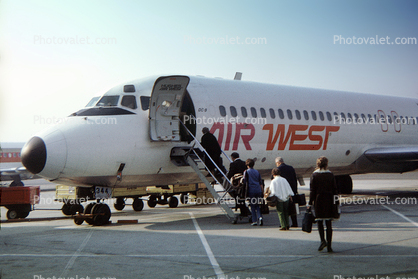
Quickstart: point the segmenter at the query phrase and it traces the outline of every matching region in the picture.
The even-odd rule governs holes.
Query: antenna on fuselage
[[[242,76],[242,73],[240,72],[236,72],[234,79],[235,80],[241,80]]]

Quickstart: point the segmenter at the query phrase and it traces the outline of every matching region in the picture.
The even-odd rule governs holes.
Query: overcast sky
[[[199,75],[232,79],[236,71],[243,72],[243,80],[328,89],[401,96],[418,97],[418,47],[416,43],[405,44],[407,38],[418,38],[418,1],[355,0],[343,1],[281,1],[275,0],[169,1],[112,1],[0,0],[0,142],[25,141],[56,119],[62,118],[81,108],[94,96],[100,95],[112,87],[127,81],[151,75],[174,74]]]

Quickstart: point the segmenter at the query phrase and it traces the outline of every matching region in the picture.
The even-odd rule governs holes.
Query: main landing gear
[[[99,226],[103,225],[108,224],[111,216],[111,212],[109,207],[107,204],[98,202],[96,203],[91,203],[86,206],[84,210],[84,213],[80,213],[74,216],[74,220],[75,224],[80,225],[85,221],[89,224],[92,225]]]
[[[133,210],[136,211],[142,211],[144,206],[144,203],[142,199],[138,197],[134,197],[133,199],[132,206]],[[118,197],[114,205],[114,208],[119,211],[123,210],[125,207],[125,198],[121,197]]]

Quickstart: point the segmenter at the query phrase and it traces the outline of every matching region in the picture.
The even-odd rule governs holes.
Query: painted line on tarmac
[[[321,254],[301,255],[236,255],[217,255],[217,258],[252,258],[256,257],[261,258],[298,258],[327,257],[331,256],[341,258],[391,258],[395,257],[402,258],[418,258],[418,255],[396,255],[392,254],[384,255],[365,255],[357,254],[346,255],[334,253],[332,255],[327,253],[319,253]],[[174,258],[183,257],[185,258],[208,257],[208,255],[196,254],[170,254],[166,255],[160,254],[132,254],[130,255],[117,255],[118,257],[135,258]],[[45,258],[56,257],[66,257],[73,258],[75,254],[0,254],[0,257],[20,258],[41,257]],[[77,258],[94,258],[115,257],[115,254],[82,254],[77,256]]]
[[[86,237],[80,246],[77,250],[72,256],[64,269],[62,273],[59,277],[65,277],[69,269],[73,266],[76,259],[80,256],[82,251],[91,237],[93,233],[93,230],[90,230]]]
[[[225,278],[225,274],[224,273],[221,269],[206,239],[197,221],[192,212],[189,213],[189,214],[194,224],[195,228],[202,243],[213,268],[218,279]]]
[[[391,211],[397,215],[401,217],[415,226],[418,227],[418,223],[415,222],[409,218],[397,211],[385,205],[381,205],[385,208]]]

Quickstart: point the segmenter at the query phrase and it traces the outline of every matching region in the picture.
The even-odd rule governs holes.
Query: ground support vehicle
[[[8,210],[7,215],[7,219],[25,218],[29,215],[30,211],[34,210],[34,205],[39,204],[40,196],[40,186],[15,186],[13,187],[0,187],[0,206],[5,206]]]
[[[83,202],[87,202],[95,199],[93,191],[89,188],[75,187],[63,185],[56,185],[56,196],[55,201],[63,202],[63,205],[61,209],[63,214],[69,216],[84,212],[84,208],[82,204]]]
[[[150,186],[146,188],[147,193],[149,194],[149,198],[147,203],[149,207],[155,207],[157,204],[162,205],[169,205],[170,208],[174,208],[178,206],[179,200],[175,195],[180,194],[180,202],[183,204],[187,204],[190,197],[195,197],[196,193],[200,193],[206,189],[205,183],[193,183],[191,184],[182,184],[162,186]]]

